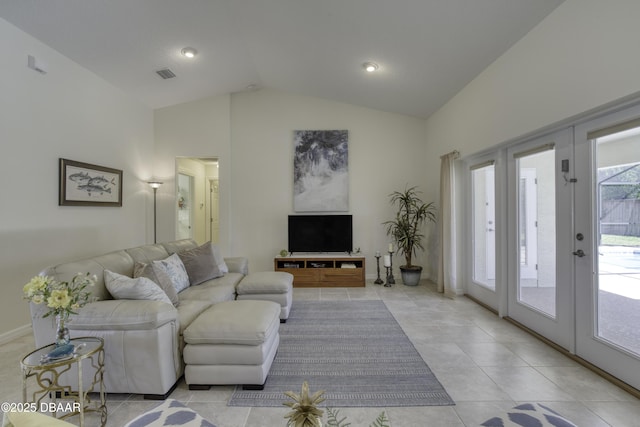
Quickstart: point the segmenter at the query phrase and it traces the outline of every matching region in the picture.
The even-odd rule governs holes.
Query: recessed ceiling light
[[[197,53],[197,50],[194,48],[190,47],[186,47],[181,50],[181,54],[186,57],[191,59],[195,57]]]
[[[364,64],[363,62],[363,67],[367,72],[371,73],[377,71],[379,67],[378,64],[377,64],[373,62],[365,62]]]

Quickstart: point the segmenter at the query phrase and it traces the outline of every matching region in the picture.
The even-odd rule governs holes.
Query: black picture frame
[[[123,174],[121,170],[60,158],[59,163],[59,206],[89,206],[122,207],[122,182]]]

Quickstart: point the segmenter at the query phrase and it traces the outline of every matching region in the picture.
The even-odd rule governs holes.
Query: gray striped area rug
[[[453,401],[426,364],[382,300],[370,301],[294,301],[287,323],[280,325],[280,345],[263,390],[256,391],[244,390],[238,385],[229,402],[228,406],[280,407],[288,398],[284,395],[285,391],[300,392],[302,383],[307,380],[311,393],[323,389],[326,400],[320,406],[333,407],[373,407],[454,405]]]

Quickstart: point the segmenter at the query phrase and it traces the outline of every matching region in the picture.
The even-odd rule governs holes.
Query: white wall
[[[151,176],[153,145],[153,111],[128,98],[125,94],[0,18],[0,148],[1,152],[0,183],[0,283],[3,293],[0,299],[0,337],[7,337],[17,328],[30,323],[27,303],[22,298],[22,285],[46,266],[72,259],[146,243],[149,235],[149,209],[150,193],[145,182]],[[123,170],[123,207],[80,207],[58,206],[58,158],[65,158]],[[40,74],[26,67],[29,53],[47,67],[47,74]]]
[[[230,94],[168,107],[156,110],[154,114],[156,150],[154,164],[154,172],[163,185],[158,191],[157,238],[159,242],[175,239],[176,205],[176,184],[175,180],[176,168],[176,157],[219,158],[220,192],[220,221],[227,226],[221,226],[219,244],[224,253],[231,255],[232,251],[229,242],[230,205],[231,183],[231,163]]]
[[[567,0],[506,53],[496,61],[427,121],[427,135],[430,153],[439,153],[438,146],[457,147],[465,156],[531,132],[640,91],[640,56],[634,54],[640,33],[636,18],[640,13],[640,2],[633,0],[613,0],[606,2],[595,0]]]
[[[367,274],[375,275],[375,250],[384,251],[389,242],[381,222],[393,218],[395,212],[389,204],[387,195],[395,190],[402,190],[406,184],[424,186],[424,120],[308,97],[298,96],[272,90],[233,94],[231,106],[232,140],[232,209],[234,213],[233,244],[236,252],[245,252],[249,257],[252,271],[273,269],[273,257],[282,249],[287,248],[287,215],[293,213],[293,130],[344,129],[349,130],[349,213],[353,215],[353,243],[367,258]],[[400,265],[399,258],[395,257],[394,265]],[[416,263],[423,264],[421,255]]]
[[[387,248],[388,241],[381,223],[394,215],[386,196],[394,190],[403,189],[406,184],[426,187],[424,167],[424,120],[313,98],[292,95],[273,90],[265,90],[235,94],[230,97],[216,97],[156,111],[156,140],[158,144],[158,164],[165,182],[171,181],[173,156],[219,157],[220,161],[221,246],[225,254],[249,256],[251,271],[273,270],[273,257],[282,249],[287,247],[287,215],[293,213],[293,131],[297,129],[349,129],[350,212],[354,217],[354,247],[360,247],[367,258],[367,274],[375,275],[375,251]],[[163,239],[172,238],[167,232],[172,226],[167,206],[163,206]]]
[[[449,149],[458,148],[465,157],[506,142],[636,93],[640,90],[640,56],[635,54],[640,34],[637,18],[640,14],[640,3],[636,0],[566,0],[565,2],[468,85],[442,108],[427,120],[427,155],[425,159],[429,182],[437,182],[438,156]]]

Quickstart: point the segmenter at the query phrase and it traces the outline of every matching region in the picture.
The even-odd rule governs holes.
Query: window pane
[[[597,260],[598,281],[597,292],[597,336],[640,356],[640,334],[638,326],[640,319],[640,133],[638,128],[598,139],[596,144],[597,176],[598,255]]]
[[[472,170],[472,205],[473,237],[472,241],[473,263],[473,281],[495,291],[495,188],[494,165]]]
[[[556,223],[555,182],[555,150],[549,150],[518,158],[518,230],[520,254],[519,279],[519,301],[532,307],[552,317],[556,317]]]

